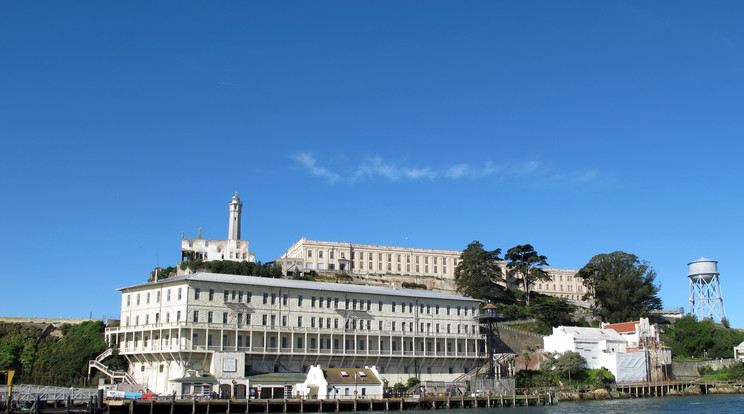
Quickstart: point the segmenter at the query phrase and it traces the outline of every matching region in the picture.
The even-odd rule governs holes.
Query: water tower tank
[[[721,321],[726,318],[724,309],[721,289],[719,281],[719,274],[717,268],[717,261],[707,259],[703,257],[693,262],[688,263],[689,271],[688,275],[689,281],[689,312],[700,319],[709,318]]]
[[[701,257],[702,258],[688,264],[689,268],[688,276],[693,283],[708,283],[719,275],[717,268],[717,261],[712,260]]]

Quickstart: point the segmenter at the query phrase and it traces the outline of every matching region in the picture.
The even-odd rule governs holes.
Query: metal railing
[[[64,387],[46,386],[20,384],[13,386],[12,397],[13,401],[35,401],[38,395],[39,400],[52,401],[66,400],[68,397],[72,400],[88,400],[97,393],[97,389],[69,388]],[[7,397],[7,386],[0,386],[0,400]]]
[[[357,355],[386,356],[434,357],[435,358],[456,357],[475,358],[483,356],[476,351],[404,351],[400,349],[394,350],[364,349],[366,350],[347,348],[346,350],[342,349],[324,349],[305,347],[295,347],[291,349],[292,354],[307,355],[330,354]],[[290,352],[290,348],[269,347],[257,346],[249,347],[241,346],[237,347],[233,345],[220,346],[197,344],[192,346],[186,345],[159,346],[155,345],[151,346],[121,347],[119,352],[124,354],[157,352],[164,351],[180,352],[187,351],[207,352],[210,351],[241,351],[254,353],[273,354],[283,354]]]
[[[136,382],[132,376],[128,373],[123,371],[117,371],[109,369],[108,367],[97,360],[89,360],[88,374],[89,378],[93,368],[97,369],[106,375],[110,378],[112,382],[120,381],[131,384],[136,384]]]
[[[185,329],[230,331],[288,333],[300,333],[328,335],[333,334],[362,335],[402,337],[431,337],[451,339],[476,339],[482,337],[479,333],[468,330],[461,332],[447,332],[444,327],[438,332],[434,329],[412,332],[408,330],[374,329],[333,328],[325,327],[294,326],[253,324],[248,325],[244,324],[226,323],[204,322],[171,322],[164,323],[132,325],[121,327],[107,328],[105,332],[109,335],[127,333],[134,333],[181,328]]]

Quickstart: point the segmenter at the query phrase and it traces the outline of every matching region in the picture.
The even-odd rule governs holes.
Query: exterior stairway
[[[454,383],[464,383],[471,378],[476,376],[482,372],[480,371],[486,370],[489,366],[488,362],[485,363],[472,369],[468,372],[461,375],[452,381]]]
[[[102,363],[100,362],[113,354],[113,349],[109,348],[98,356],[93,360],[89,360],[88,373],[88,377],[90,378],[92,370],[96,369],[108,376],[112,383],[118,383],[137,384],[133,377],[128,373],[124,371],[118,371],[112,370]]]

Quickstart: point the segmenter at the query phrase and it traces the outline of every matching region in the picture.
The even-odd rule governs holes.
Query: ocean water
[[[426,410],[435,411],[441,414],[538,414],[607,414],[630,413],[692,413],[715,414],[744,413],[744,394],[722,395],[682,396],[657,397],[573,402],[561,402],[552,406],[509,407],[449,409]],[[379,413],[389,414],[394,411],[379,411]],[[403,413],[413,413],[421,411],[403,411]]]

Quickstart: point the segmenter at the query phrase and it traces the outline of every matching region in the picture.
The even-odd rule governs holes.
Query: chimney
[[[202,237],[202,228],[200,227],[198,231],[198,239],[201,239]]]

